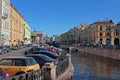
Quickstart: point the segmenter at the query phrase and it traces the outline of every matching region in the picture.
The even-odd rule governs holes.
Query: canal
[[[80,53],[72,53],[72,62],[74,67],[73,80],[120,80],[120,60],[114,60],[109,58],[99,57],[101,56],[89,55],[91,54],[84,53],[78,52]]]

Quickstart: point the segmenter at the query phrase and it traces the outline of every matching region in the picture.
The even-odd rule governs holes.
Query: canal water
[[[71,54],[72,56],[72,62],[74,67],[73,80],[120,80],[120,60],[115,60],[108,58],[106,58],[98,56],[92,55],[86,53],[82,53],[81,52],[77,53],[73,53]]]

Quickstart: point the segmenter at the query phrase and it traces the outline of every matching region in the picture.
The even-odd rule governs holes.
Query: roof
[[[90,26],[96,24],[103,24],[110,23],[114,24],[115,23],[111,20],[104,20],[102,21],[97,21],[91,24],[90,25]]]

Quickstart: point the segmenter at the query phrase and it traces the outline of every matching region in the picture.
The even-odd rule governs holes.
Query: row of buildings
[[[97,21],[89,25],[85,24],[82,24],[78,26],[76,26],[68,31],[68,32],[62,34],[58,36],[55,37],[57,37],[56,40],[58,42],[66,44],[74,44],[72,43],[83,45],[91,45],[89,44],[98,45],[100,44],[105,45],[119,45],[120,43],[120,25],[119,21],[118,24],[116,24],[111,20],[103,20],[101,21]]]
[[[40,34],[41,36],[42,34],[41,32],[37,32],[37,35],[35,31],[34,34],[36,35],[34,35],[33,34],[31,39],[31,31],[30,25],[24,20],[24,18],[20,13],[10,2],[10,0],[0,0],[0,45],[9,45],[13,46],[25,44],[31,44],[31,42],[37,42],[35,37],[35,41],[34,39],[32,39],[33,37],[34,36],[38,38]]]

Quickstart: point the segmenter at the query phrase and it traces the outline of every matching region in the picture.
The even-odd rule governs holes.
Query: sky
[[[62,34],[68,31],[70,29],[75,27],[73,26],[76,26],[85,23],[90,24],[96,21],[101,20],[112,19],[115,24],[117,24],[120,20],[120,0],[11,0],[11,2],[16,8],[23,16],[25,20],[30,26],[32,32],[35,28],[37,32],[38,31],[42,31],[43,34],[46,35],[52,36],[58,34]]]

